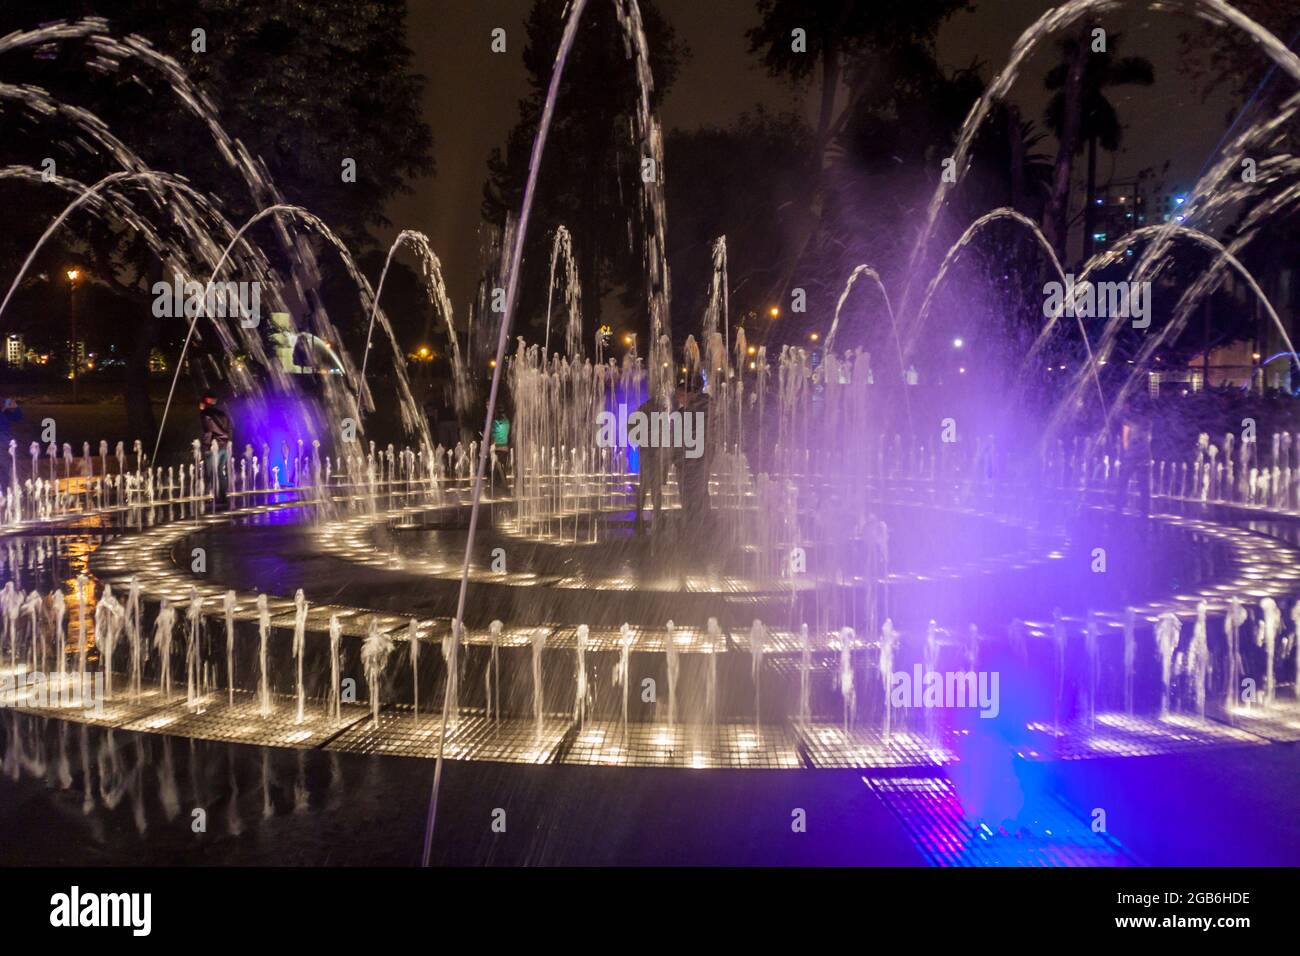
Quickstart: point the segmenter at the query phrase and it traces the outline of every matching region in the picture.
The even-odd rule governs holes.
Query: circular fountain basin
[[[680,552],[668,532],[636,536],[627,513],[601,513],[589,526],[597,540],[492,530],[472,554],[470,615],[458,653],[457,706],[444,743],[440,713],[447,683],[444,656],[458,584],[454,560],[464,547],[465,507],[455,503],[439,508],[395,498],[383,511],[336,501],[327,519],[320,506],[287,499],[234,514],[177,520],[122,537],[94,551],[93,570],[119,592],[134,575],[150,606],[164,598],[183,609],[194,586],[206,607],[205,654],[214,672],[225,669],[220,597],[233,589],[234,691],[206,687],[195,702],[149,690],[86,720],[150,731],[284,746],[487,760],[683,766],[931,766],[958,760],[967,726],[890,708],[889,734],[877,634],[883,615],[891,615],[904,636],[891,661],[896,671],[924,662],[948,668],[999,666],[1018,680],[1031,736],[1021,750],[1029,757],[1158,748],[1166,737],[1209,743],[1259,739],[1226,722],[1192,718],[1194,726],[1173,728],[1160,716],[1158,663],[1145,654],[1123,681],[1122,606],[1137,605],[1138,641],[1149,644],[1151,620],[1164,609],[1191,616],[1199,599],[1218,607],[1242,587],[1278,588],[1294,580],[1295,551],[1278,542],[1203,516],[1170,515],[1152,522],[1085,515],[1089,528],[1105,527],[1115,604],[1080,608],[1069,585],[1093,550],[1063,522],[1049,534],[997,513],[993,506],[949,508],[914,501],[883,503],[880,511],[911,536],[890,542],[890,562],[873,593],[866,582],[819,575],[813,548],[806,581],[744,573],[743,559]],[[1070,697],[1077,693],[1086,611],[1099,629],[1102,684],[1096,702],[1113,733],[1061,734],[1056,728],[1079,717],[1074,705],[1058,715],[1050,676],[1057,661],[1050,612],[1062,607]],[[360,650],[371,628],[394,639],[392,658],[378,689],[379,716],[372,711]],[[977,626],[978,638],[951,621],[1006,620],[1006,606],[1025,611],[1027,648],[1020,664],[1006,661],[1005,629]],[[260,697],[255,595],[269,593],[269,714]],[[340,621],[339,671],[357,690],[336,712],[328,705],[331,668],[327,634],[332,616]],[[302,586],[307,598],[302,714],[296,706],[293,591]],[[855,712],[847,723],[840,675],[846,646],[855,675]],[[928,635],[936,650],[926,657],[926,624],[931,616],[946,625]],[[425,648],[411,667],[408,627]],[[196,547],[208,558],[202,575],[188,566]],[[806,666],[798,623],[811,622]],[[589,690],[580,707],[574,690],[581,670]],[[756,617],[766,624],[757,647],[750,630]],[[505,551],[504,570],[493,570],[493,551]],[[620,658],[626,646],[628,677],[619,680]],[[1125,561],[1160,573],[1129,573]],[[1128,713],[1125,694],[1135,696],[1138,713]],[[675,700],[670,715],[665,700],[670,682]]]

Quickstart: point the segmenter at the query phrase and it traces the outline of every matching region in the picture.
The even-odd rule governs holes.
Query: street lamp
[[[77,403],[79,392],[79,352],[77,336],[77,323],[75,295],[76,285],[80,277],[80,270],[76,268],[68,268],[65,273],[69,283],[69,313],[71,337],[71,358],[73,389],[73,402]]]
[[[769,310],[769,315],[774,319],[780,317],[780,309],[776,306],[772,306]]]

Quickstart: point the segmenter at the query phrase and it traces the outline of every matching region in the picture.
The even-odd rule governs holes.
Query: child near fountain
[[[507,410],[499,405],[491,424],[490,437],[492,448],[492,460],[493,478],[494,484],[498,473],[503,483],[508,479],[506,466],[509,456],[509,441],[511,424]]]

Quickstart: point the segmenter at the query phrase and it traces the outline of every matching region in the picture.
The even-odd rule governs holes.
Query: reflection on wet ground
[[[1300,774],[1300,755],[1291,747],[1231,747],[1138,759],[1112,758],[1018,766],[1024,827],[1014,835],[974,828],[964,819],[962,784],[912,770],[886,771],[725,771],[449,763],[445,771],[432,862],[465,865],[735,864],[1008,865],[1206,865],[1290,865],[1300,853],[1300,828],[1286,809],[1289,789],[1276,784]],[[0,828],[7,836],[0,858],[7,865],[410,865],[419,860],[432,768],[428,762],[321,751],[262,748],[117,731],[0,711]],[[1088,807],[1119,807],[1102,837],[1090,830]],[[791,807],[804,809],[809,829],[797,834],[790,827]]]
[[[7,535],[0,538],[0,582],[12,582],[17,591],[39,591],[47,596],[55,586],[63,593],[67,610],[69,653],[80,653],[83,643],[88,652],[93,652],[95,641],[94,625],[97,589],[90,565],[90,558],[106,539],[116,535],[115,531],[76,529],[53,534]]]

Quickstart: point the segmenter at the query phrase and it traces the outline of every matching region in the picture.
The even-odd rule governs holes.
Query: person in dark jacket
[[[672,459],[672,450],[648,444],[637,449],[639,475],[635,508],[634,530],[637,535],[644,533],[644,510],[648,498],[654,510],[654,528],[658,529],[664,512],[663,493]],[[661,410],[654,398],[650,398],[635,410],[648,417]]]
[[[1147,421],[1135,416],[1124,421],[1120,433],[1121,455],[1120,487],[1116,496],[1116,511],[1123,510],[1126,504],[1128,483],[1130,474],[1136,485],[1137,495],[1136,506],[1139,514],[1149,518],[1153,467],[1152,450],[1152,431]]]
[[[6,444],[13,436],[16,430],[16,426],[22,422],[23,417],[21,409],[16,400],[6,396],[0,404],[0,443]]]
[[[707,431],[710,415],[710,395],[701,388],[703,383],[697,378],[694,382],[679,381],[675,395],[676,410],[684,417],[691,414],[697,421],[702,454],[688,455],[685,447],[675,448],[672,454],[677,473],[682,512],[685,524],[700,539],[707,540],[711,509],[709,490],[709,482],[714,450],[711,432]]]
[[[213,467],[215,461],[215,471],[211,478],[218,508],[228,506],[229,483],[229,450],[233,435],[233,429],[229,415],[218,406],[216,396],[206,392],[199,405],[199,415],[201,428],[200,445],[205,467]]]

